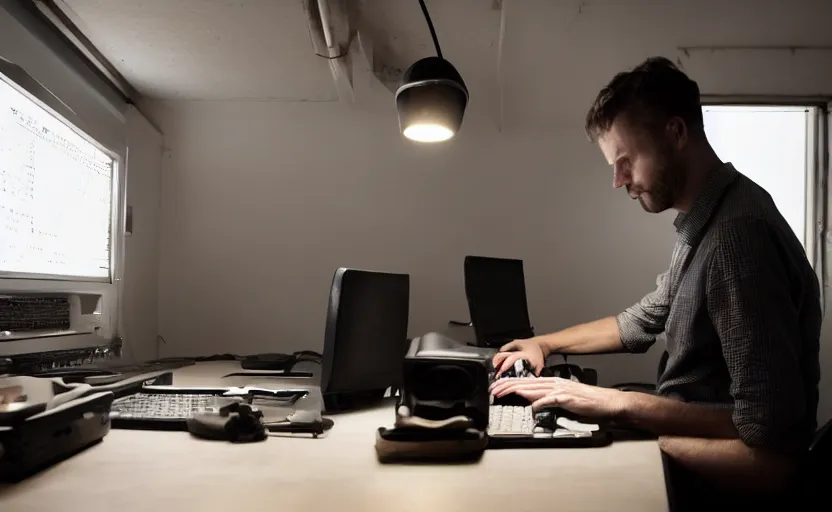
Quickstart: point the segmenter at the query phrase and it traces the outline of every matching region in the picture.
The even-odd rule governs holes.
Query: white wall
[[[162,356],[321,349],[329,283],[336,266],[349,266],[411,273],[412,278],[410,335],[443,329],[447,320],[467,318],[462,282],[462,259],[467,253],[524,258],[532,320],[539,333],[618,312],[654,287],[655,276],[667,267],[675,234],[670,213],[652,217],[611,186],[611,172],[596,148],[585,141],[581,119],[598,89],[616,73],[652,54],[676,55],[676,45],[711,43],[705,30],[686,25],[687,15],[657,20],[649,3],[635,3],[621,13],[614,2],[585,3],[596,19],[558,6],[557,33],[545,18],[547,3],[510,2],[505,131],[496,132],[494,96],[477,93],[478,86],[493,91],[494,84],[468,83],[473,99],[462,131],[453,142],[433,147],[410,144],[398,135],[392,96],[378,87],[361,96],[356,106],[333,103],[224,102],[154,102],[153,111],[165,134],[166,152],[163,159],[158,328],[167,341]],[[683,62],[706,94],[832,94],[832,73],[822,53],[756,52],[694,53]],[[826,36],[812,13],[786,16],[787,3],[755,3],[758,22],[744,9],[716,11],[712,1],[709,8],[720,20],[719,44],[820,42]],[[598,369],[602,383],[654,379],[660,346],[645,355],[605,356],[577,359]],[[820,417],[832,416],[832,395],[823,389]],[[832,373],[829,340],[824,340],[824,376]]]
[[[411,336],[443,328],[448,320],[468,318],[462,283],[462,263],[466,253],[517,257],[525,259],[531,316],[540,333],[618,311],[653,287],[655,276],[667,265],[673,241],[672,216],[648,216],[624,195],[613,191],[609,172],[598,150],[587,142],[581,131],[496,133],[485,125],[468,124],[453,142],[440,146],[416,146],[399,138],[389,99],[351,109],[339,104],[227,103],[158,103],[155,115],[163,126],[167,150],[163,169],[160,287],[160,329],[168,344],[163,346],[163,355],[207,354],[222,352],[248,353],[322,348],[325,315],[332,272],[340,265],[411,273]],[[655,357],[634,358],[627,366],[610,357],[598,362],[603,379],[649,378],[655,371]]]
[[[161,192],[162,135],[134,106],[128,106],[126,113],[126,136],[128,149],[126,191],[127,204],[132,210],[132,234],[125,239],[125,263],[124,292],[122,304],[125,346],[125,356],[131,360],[140,361],[157,358],[158,312],[159,236],[159,215]]]

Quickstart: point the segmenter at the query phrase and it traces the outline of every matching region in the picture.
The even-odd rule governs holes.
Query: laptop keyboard
[[[212,413],[218,413],[221,406],[225,405],[232,400],[227,399],[223,400],[216,396],[208,394],[138,393],[114,401],[111,410],[111,417],[122,419],[173,420],[185,420],[199,414]]]

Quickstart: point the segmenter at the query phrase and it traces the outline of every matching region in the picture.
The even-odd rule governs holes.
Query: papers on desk
[[[580,431],[575,431],[562,428],[559,428],[553,431],[548,429],[540,428],[536,428],[532,436],[537,439],[566,438],[592,438],[592,432]]]
[[[575,432],[584,432],[591,433],[600,429],[599,425],[595,424],[582,423],[568,418],[562,417],[558,417],[556,420],[556,424],[564,429]]]

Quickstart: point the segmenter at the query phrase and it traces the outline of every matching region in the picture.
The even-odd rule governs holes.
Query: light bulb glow
[[[448,140],[454,136],[454,132],[446,126],[433,123],[417,123],[406,127],[403,131],[403,135],[409,139],[420,142],[440,142]]]

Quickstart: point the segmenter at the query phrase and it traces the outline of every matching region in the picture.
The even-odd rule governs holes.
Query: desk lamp
[[[402,134],[409,139],[418,142],[441,142],[452,138],[461,126],[464,113],[468,100],[468,91],[461,76],[452,64],[443,58],[435,31],[424,1],[418,0],[432,36],[437,55],[418,60],[404,72],[401,83],[395,95],[399,123]]]

